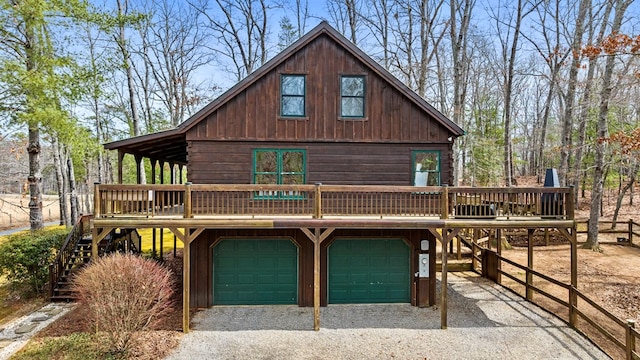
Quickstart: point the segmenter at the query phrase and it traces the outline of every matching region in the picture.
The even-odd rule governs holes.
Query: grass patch
[[[14,355],[11,359],[16,360],[47,360],[51,359],[64,360],[119,359],[108,352],[103,342],[99,341],[96,336],[86,333],[73,333],[68,336],[38,339],[33,339],[20,351]]]
[[[141,249],[143,253],[152,253],[153,233],[153,229],[138,229],[138,232],[142,238],[142,242]],[[173,250],[174,242],[174,234],[168,229],[163,229],[163,249],[165,253]],[[160,245],[160,231],[156,229],[156,245],[158,252]],[[181,240],[177,238],[176,245],[176,249],[183,249],[183,244]],[[179,230],[184,231],[184,228]]]
[[[14,233],[10,235],[6,235],[0,236],[0,243],[4,242],[5,241],[9,238],[9,236],[26,234],[27,233],[31,231],[29,230],[23,230]],[[49,226],[44,228],[48,230],[59,229],[65,229],[65,226],[63,225],[53,225],[55,226]]]

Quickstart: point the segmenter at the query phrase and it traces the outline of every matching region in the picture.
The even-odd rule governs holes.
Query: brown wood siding
[[[251,175],[253,168],[253,149],[260,148],[285,149],[305,149],[307,157],[307,184],[321,183],[326,184],[370,185],[412,185],[412,173],[411,154],[413,150],[441,150],[441,184],[452,184],[452,167],[451,144],[421,144],[357,143],[303,142],[299,143],[208,141],[191,141],[189,145],[189,158],[188,171],[189,181],[199,184],[243,184],[252,183]]]
[[[190,305],[194,308],[208,307],[213,305],[213,282],[212,278],[213,260],[213,246],[220,240],[224,238],[236,238],[240,239],[257,238],[292,238],[299,250],[298,265],[298,306],[313,307],[313,244],[302,231],[295,229],[275,230],[263,229],[259,230],[241,229],[211,229],[205,231],[191,243],[191,283]],[[404,238],[411,246],[411,275],[417,271],[418,261],[418,254],[420,250],[420,239],[430,239],[430,248],[433,252],[432,258],[435,259],[435,239],[427,230],[348,230],[337,230],[321,244],[321,302],[324,307],[327,303],[327,290],[326,286],[327,264],[327,247],[337,238]],[[433,273],[429,279],[429,288],[419,288],[416,278],[412,278],[411,303],[415,305],[420,292],[426,292],[430,295],[435,293],[435,266],[433,266]]]
[[[450,134],[446,128],[423,111],[400,92],[327,36],[320,36],[317,40],[310,43],[236,96],[224,104],[187,132],[187,140],[219,139],[224,140],[315,141],[375,142],[401,142],[405,143],[432,142],[445,143]],[[280,74],[306,74],[306,117],[298,119],[280,118]],[[366,119],[340,119],[340,75],[366,75]]]

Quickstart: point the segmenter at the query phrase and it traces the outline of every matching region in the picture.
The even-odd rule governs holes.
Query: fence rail
[[[316,185],[261,185],[255,184],[229,185],[189,184],[184,185],[95,185],[95,217],[191,217],[224,216],[301,216],[320,218],[327,216],[377,216],[384,217],[495,218],[499,217],[573,219],[574,213],[571,188],[489,188],[434,186],[430,187],[392,186]]]
[[[640,334],[635,326],[635,321],[630,320],[624,321],[620,319],[588,297],[578,289],[568,284],[506,258],[498,254],[492,253],[498,259],[496,272],[512,280],[517,284],[525,287],[525,297],[531,301],[532,297],[530,291],[534,291],[569,310],[569,324],[576,329],[580,326],[571,314],[575,314],[585,321],[595,329],[603,336],[625,353],[626,360],[640,360],[640,353],[636,347]],[[534,276],[544,280],[567,291],[565,300],[534,285]],[[617,326],[616,330],[612,330],[584,312],[584,307],[579,307],[578,299],[590,306],[607,319],[611,321],[611,325]],[[502,269],[501,263],[505,263],[521,271],[525,271],[524,280]],[[482,251],[476,261],[482,263],[482,256],[486,252]],[[481,273],[485,276],[492,271],[483,268]],[[619,334],[625,333],[625,337],[616,336],[615,331]],[[488,250],[478,246],[478,249]],[[500,277],[496,282],[501,283]],[[478,271],[474,265],[473,270]],[[538,304],[544,308],[543,304]]]
[[[632,246],[634,243],[634,238],[640,238],[640,224],[631,219],[627,221],[617,221],[614,225],[614,222],[609,220],[599,220],[598,225],[598,233],[618,234],[622,234],[626,235],[626,238],[622,237],[617,240],[620,242],[627,242]],[[576,233],[588,233],[589,219],[576,219]],[[624,227],[619,229],[618,226]]]

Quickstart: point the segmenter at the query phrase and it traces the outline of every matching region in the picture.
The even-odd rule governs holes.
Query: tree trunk
[[[616,205],[614,213],[612,220],[612,225],[611,229],[615,229],[619,213],[622,203],[622,201],[627,191],[632,187],[635,182],[636,176],[638,169],[638,160],[633,158],[633,164],[630,168],[629,180],[621,190],[617,198]]]
[[[572,136],[573,118],[573,106],[577,82],[578,71],[581,58],[580,56],[584,31],[584,21],[588,9],[591,5],[591,0],[581,0],[580,3],[576,20],[575,30],[571,50],[573,54],[569,72],[568,89],[566,93],[565,108],[564,116],[562,126],[560,156],[559,176],[561,185],[567,185],[567,178],[569,166],[570,148]]]
[[[72,225],[76,224],[78,219],[78,200],[76,188],[76,183],[75,179],[74,168],[72,159],[71,154],[68,154],[67,159],[67,166],[69,183],[70,197],[70,213],[71,215],[70,220]]]
[[[504,160],[505,182],[505,186],[512,186],[514,183],[513,160],[513,155],[511,133],[511,115],[512,95],[514,72],[514,68],[516,60],[516,54],[518,47],[518,41],[520,33],[520,29],[523,17],[522,0],[518,0],[516,22],[511,47],[509,51],[509,59],[504,58],[509,62],[507,64],[508,68],[505,77],[504,104]]]
[[[582,197],[584,198],[584,179],[587,175],[582,170],[582,165],[584,154],[584,149],[586,138],[586,134],[590,105],[592,102],[592,91],[597,63],[597,59],[593,57],[589,59],[588,72],[585,81],[585,88],[584,93],[580,102],[580,114],[578,128],[578,142],[576,148],[575,160],[573,166],[573,180],[575,184],[583,184],[583,192]],[[600,43],[603,38],[608,23],[604,20],[594,43]],[[612,8],[611,3],[608,3],[604,12],[604,19],[608,19]],[[577,205],[578,202],[578,185],[575,189],[576,194],[575,199]],[[592,14],[589,18],[592,19]],[[593,36],[589,38],[592,40]]]
[[[53,137],[52,143],[53,153],[54,166],[56,174],[56,178],[58,193],[60,212],[60,220],[59,225],[68,225],[68,212],[65,193],[66,185],[64,179],[61,159],[60,152],[60,145],[58,142],[56,137]]]
[[[28,181],[30,197],[29,206],[30,229],[33,231],[43,228],[44,224],[43,220],[41,184],[42,178],[40,164],[40,153],[41,151],[39,129],[38,124],[29,124],[28,129],[28,145],[27,149],[29,160],[29,170]]]
[[[602,200],[605,168],[605,160],[606,143],[602,140],[606,137],[607,131],[607,118],[612,89],[611,81],[615,64],[616,56],[610,54],[606,59],[605,68],[602,77],[602,87],[600,99],[595,149],[595,161],[594,176],[590,212],[591,210],[586,244],[585,247],[589,247],[595,250],[599,250],[598,232],[599,218],[599,212]],[[615,14],[613,23],[611,29],[611,33],[617,33],[620,29],[624,14],[632,0],[617,0],[615,4]]]

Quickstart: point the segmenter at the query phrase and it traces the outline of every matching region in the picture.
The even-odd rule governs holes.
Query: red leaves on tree
[[[612,33],[601,41],[599,44],[589,44],[583,47],[582,52],[583,55],[590,58],[596,57],[602,54],[610,55],[623,54],[640,54],[640,35],[632,36],[626,34],[616,33]]]
[[[635,151],[640,151],[640,128],[636,128],[636,129],[629,133],[622,131],[617,132],[612,134],[610,137],[605,139],[608,143],[613,144],[619,144],[620,152],[627,155]]]

